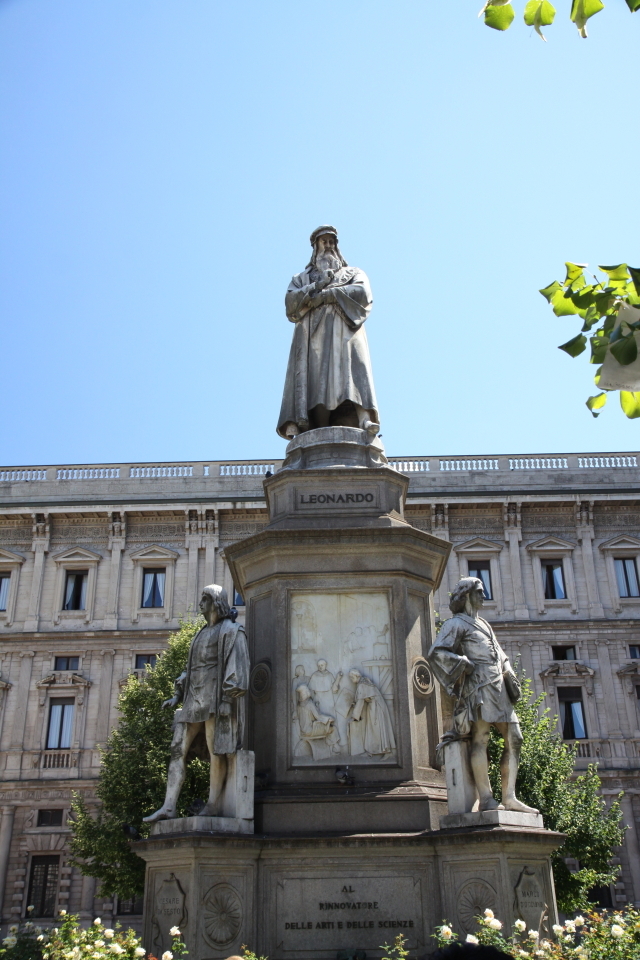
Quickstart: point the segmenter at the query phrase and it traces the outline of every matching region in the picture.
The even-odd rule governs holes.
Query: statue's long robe
[[[204,722],[212,716],[216,717],[214,740],[214,754],[230,754],[241,748],[243,735],[245,707],[245,694],[248,688],[249,670],[249,659],[244,628],[227,618],[210,627],[206,626],[198,632],[191,643],[186,670],[176,682],[176,690],[183,702],[182,710],[176,711],[175,723],[193,723]],[[206,744],[193,742],[191,754],[205,756]],[[220,704],[224,702],[230,704],[230,715],[224,717],[218,716]]]
[[[368,278],[360,269],[342,266],[336,273],[334,280],[326,289],[332,291],[333,302],[311,308],[309,301],[311,282],[309,269],[294,277],[287,291],[285,302],[287,317],[295,326],[277,431],[283,438],[286,422],[300,423],[309,419],[309,411],[321,404],[331,412],[347,399],[369,411],[374,422],[379,422],[367,337],[363,325],[371,309],[372,297]]]
[[[518,723],[517,716],[504,682],[506,672],[513,672],[507,656],[498,643],[490,623],[479,617],[474,619],[461,612],[445,621],[435,642],[429,652],[427,658],[437,678],[449,696],[456,697],[458,702],[455,714],[456,726],[461,728],[481,718],[490,723],[501,722]],[[471,675],[464,671],[470,662],[475,668]]]

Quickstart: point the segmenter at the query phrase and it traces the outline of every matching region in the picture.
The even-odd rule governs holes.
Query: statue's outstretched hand
[[[162,709],[169,708],[173,708],[177,706],[179,702],[178,695],[166,700],[162,704]]]

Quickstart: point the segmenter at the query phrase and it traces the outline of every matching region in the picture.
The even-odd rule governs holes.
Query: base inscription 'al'
[[[373,764],[395,763],[397,759],[395,732],[393,668],[389,604],[386,593],[364,592],[294,593],[290,599],[292,765]]]
[[[421,880],[410,876],[388,877],[358,877],[349,879],[342,876],[330,878],[288,878],[279,880],[277,892],[276,941],[279,950],[295,952],[303,950],[337,950],[353,947],[376,950],[384,942],[391,943],[400,932],[408,939],[407,949],[414,949],[422,940]]]

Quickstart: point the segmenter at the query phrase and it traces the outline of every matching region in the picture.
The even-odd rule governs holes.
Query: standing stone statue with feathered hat
[[[287,291],[285,302],[287,317],[295,326],[277,431],[280,436],[290,439],[307,430],[330,426],[347,426],[366,430],[374,438],[379,430],[379,419],[366,333],[363,326],[373,304],[368,278],[364,272],[347,264],[338,247],[337,230],[326,224],[311,233],[312,257],[304,271],[293,278]]]
[[[186,773],[186,764],[190,756],[208,757],[210,761],[210,790],[208,800],[199,815],[214,817],[223,815],[222,800],[228,774],[229,761],[242,747],[246,695],[249,677],[249,658],[244,628],[234,621],[225,588],[214,584],[204,588],[199,606],[206,623],[191,642],[186,669],[174,683],[175,695],[163,703],[161,707],[170,709],[182,705],[175,713],[174,728],[165,799],[160,809],[143,819],[147,822],[177,818],[176,808]]]

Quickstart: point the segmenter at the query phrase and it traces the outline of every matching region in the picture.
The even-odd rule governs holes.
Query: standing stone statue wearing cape
[[[307,430],[329,426],[350,426],[367,430],[373,438],[379,430],[379,419],[367,339],[363,325],[371,309],[372,299],[368,278],[363,271],[347,265],[338,248],[336,228],[322,225],[311,234],[313,255],[305,270],[293,278],[287,291],[285,302],[287,317],[295,326],[277,431],[280,436],[290,439]]]

